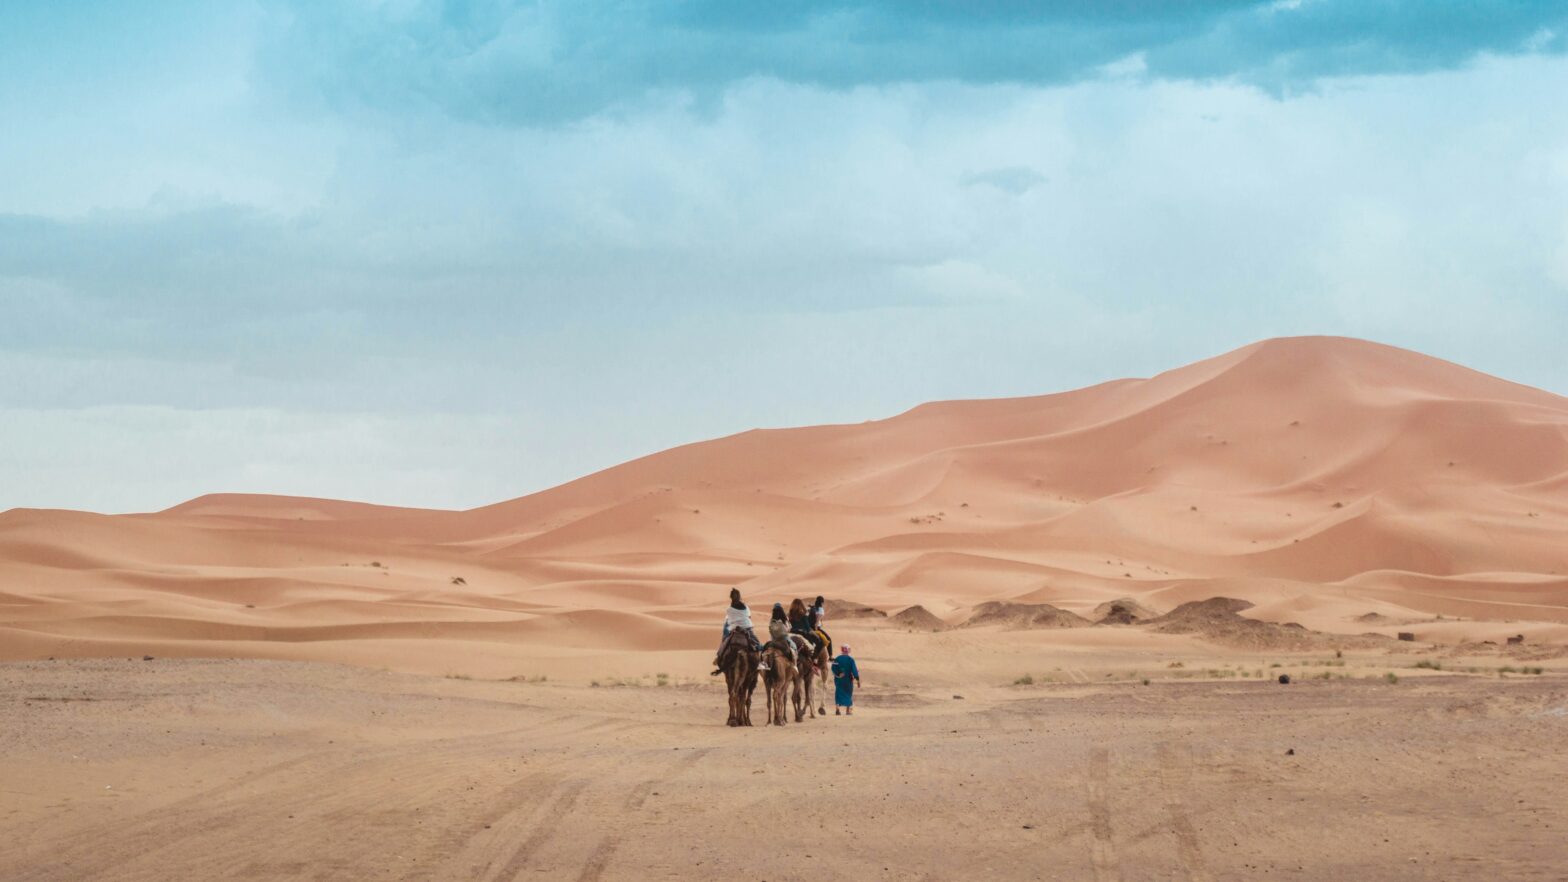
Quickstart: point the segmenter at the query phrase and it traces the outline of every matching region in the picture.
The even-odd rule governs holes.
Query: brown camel
[[[798,675],[796,666],[788,651],[778,645],[771,643],[764,648],[762,655],[768,667],[764,677],[764,684],[768,702],[768,725],[784,726],[787,721],[786,692],[792,683],[798,687]]]
[[[808,705],[817,704],[815,712],[818,715],[826,715],[825,707],[820,705],[821,697],[829,693],[829,672],[831,664],[831,653],[827,643],[813,653],[809,642],[803,642],[801,654],[805,685],[805,700]],[[814,688],[812,682],[813,670],[820,677],[820,692],[815,702],[813,698]]]
[[[729,711],[728,726],[751,726],[750,712],[752,697],[758,678],[757,665],[762,653],[751,648],[751,639],[745,634],[737,630],[732,632],[719,652],[719,665],[725,677],[729,698]]]
[[[814,719],[819,713],[825,714],[825,709],[815,708],[814,687],[814,665],[818,663],[826,664],[824,650],[814,652],[810,642],[800,635],[791,634],[791,638],[797,647],[797,677],[793,687],[793,702],[797,722],[802,722],[808,714]]]

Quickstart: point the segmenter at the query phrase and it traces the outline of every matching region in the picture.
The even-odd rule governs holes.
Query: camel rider
[[[822,626],[825,616],[825,597],[818,595],[809,611],[812,627],[814,631],[825,645],[831,646],[831,638]]]
[[[788,639],[789,625],[782,603],[775,603],[772,610],[769,626],[771,644],[779,646],[787,650],[790,654],[792,661],[796,661],[797,655],[793,640]]]
[[[731,587],[729,596],[731,600],[726,612],[719,651],[721,655],[732,631],[739,629],[746,635],[753,651],[761,650],[762,645],[755,634],[749,608],[743,601],[738,588]],[[715,668],[719,666],[719,659],[716,655]],[[716,670],[712,674],[716,676],[722,671]]]
[[[792,602],[788,616],[791,630],[805,638],[811,646],[813,654],[822,649],[825,645],[817,635],[803,601],[797,597]]]

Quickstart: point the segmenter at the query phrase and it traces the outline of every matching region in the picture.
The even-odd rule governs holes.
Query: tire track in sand
[[[533,814],[537,821],[527,837],[514,849],[496,872],[483,874],[482,878],[499,882],[518,879],[536,851],[554,836],[565,818],[570,813],[589,783],[587,779],[575,779],[566,782],[556,788],[551,799]]]
[[[694,749],[672,764],[665,773],[640,782],[629,791],[624,802],[625,809],[630,812],[640,811],[655,788],[667,782],[695,766],[715,749],[711,747]],[[620,845],[621,835],[611,834],[600,841],[590,854],[577,878],[578,882],[598,882]]]
[[[1203,857],[1196,831],[1187,812],[1184,795],[1191,783],[1191,752],[1187,747],[1175,748],[1169,742],[1159,745],[1158,753],[1160,765],[1159,776],[1170,829],[1176,840],[1178,858],[1189,882],[1213,882]]]
[[[1121,873],[1118,855],[1114,844],[1110,812],[1106,797],[1108,779],[1109,753],[1106,748],[1096,748],[1090,751],[1086,786],[1089,815],[1090,855],[1094,878],[1098,882],[1121,882]]]

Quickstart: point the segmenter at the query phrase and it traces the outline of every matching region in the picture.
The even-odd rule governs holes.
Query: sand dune
[[[312,643],[311,657],[417,668],[433,664],[413,643],[470,644],[474,653],[525,656],[543,646],[561,650],[697,648],[711,643],[727,586],[739,585],[756,608],[794,596],[852,597],[892,613],[918,605],[917,623],[968,621],[993,603],[1049,605],[1092,620],[1107,601],[1132,600],[1156,616],[1184,603],[1223,595],[1252,603],[1246,617],[1351,634],[1394,631],[1356,620],[1371,610],[1393,622],[1443,617],[1470,621],[1432,630],[1433,639],[1460,641],[1496,631],[1508,620],[1568,624],[1568,399],[1393,347],[1339,338],[1269,340],[1157,376],[1032,398],[939,402],[869,423],[749,432],[657,453],[543,492],[467,511],[422,510],[318,499],[227,494],[205,496],[157,513],[118,516],[16,509],[0,516],[0,657],[122,654],[128,646],[287,658],[289,644]]]

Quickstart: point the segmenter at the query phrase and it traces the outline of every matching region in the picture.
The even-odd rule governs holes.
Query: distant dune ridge
[[[1099,621],[1118,599],[1141,621],[1194,601],[1226,596],[1254,605],[1233,615],[1349,634],[1385,633],[1439,616],[1490,620],[1434,629],[1422,639],[1496,639],[1505,632],[1568,641],[1568,399],[1394,347],[1344,338],[1272,339],[1156,376],[1032,398],[938,402],[865,424],[754,431],[663,451],[539,493],[467,511],[420,510],[316,499],[231,494],[205,496],[157,513],[119,516],[17,508],[0,517],[0,657],[124,655],[151,647],[170,654],[317,657],[367,664],[433,665],[452,651],[508,653],[521,647],[695,649],[713,646],[727,587],[739,584],[760,623],[775,599],[848,596],[890,613],[918,605],[913,624],[967,623],[1000,608],[1015,626],[1024,606],[1058,608],[1055,624]]]

